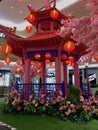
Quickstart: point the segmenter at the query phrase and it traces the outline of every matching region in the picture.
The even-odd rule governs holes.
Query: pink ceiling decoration
[[[88,53],[79,58],[78,62],[79,64],[90,63],[93,56],[93,52],[89,52],[91,53]]]
[[[70,34],[72,34],[71,36],[71,40],[72,38],[75,42],[75,45],[80,46],[78,45],[82,44],[86,45],[87,49],[86,50],[88,54],[89,52],[88,56],[86,55],[82,56],[85,57],[87,56],[89,59],[90,60],[94,53],[98,51],[98,0],[83,0],[86,1],[86,7],[85,5],[86,10],[91,10],[90,16],[84,16],[80,18],[77,18],[79,19],[70,16],[67,20],[62,20],[63,27],[62,27],[60,31],[60,35],[63,37],[65,37]],[[83,62],[85,61],[84,59],[86,58],[83,58]]]

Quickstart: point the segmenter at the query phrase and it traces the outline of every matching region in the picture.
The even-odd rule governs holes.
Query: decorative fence
[[[54,96],[52,95],[57,96],[58,92],[58,91],[62,91],[62,96],[65,97],[65,86],[64,82],[60,83],[44,83],[38,84],[34,83],[28,84],[23,84],[16,82],[16,90],[17,90],[19,94],[21,99],[25,99],[28,100],[30,95],[33,95],[34,99],[39,99],[42,94],[45,94],[46,96],[46,98],[52,99],[53,97]]]

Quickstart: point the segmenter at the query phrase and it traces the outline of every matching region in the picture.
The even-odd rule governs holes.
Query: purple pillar
[[[55,66],[56,78],[56,83],[61,83],[61,48],[59,48],[58,51],[58,57],[55,58]]]
[[[30,73],[30,60],[29,59],[25,59],[24,64],[24,79],[23,77],[24,83],[30,83],[31,82]]]
[[[42,83],[45,83],[46,81],[46,66],[45,59],[42,63]]]

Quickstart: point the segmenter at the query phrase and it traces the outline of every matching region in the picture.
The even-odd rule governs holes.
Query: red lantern
[[[46,53],[45,56],[46,59],[50,59],[51,58],[51,54],[50,53]]]
[[[7,54],[6,55],[11,53],[12,51],[12,47],[6,44],[4,45],[3,45],[1,49],[3,53]]]
[[[34,65],[34,61],[32,59],[30,62],[31,65]]]
[[[26,19],[27,19],[28,22],[33,23],[35,20],[35,15],[33,14],[29,14],[31,15],[28,15]]]
[[[50,62],[49,65],[50,66],[52,67],[53,66],[53,62]]]
[[[37,62],[36,65],[39,69],[41,66],[41,62]]]
[[[32,26],[28,25],[28,27],[27,25],[25,29],[29,34],[32,30]]]
[[[38,60],[42,57],[41,56],[40,54],[36,54],[35,57],[36,60]]]
[[[74,42],[70,41],[69,41],[65,43],[64,46],[64,50],[70,52],[71,52],[75,49],[75,45]]]
[[[74,67],[74,63],[69,64],[73,67]]]
[[[67,59],[67,55],[63,54],[61,59],[63,60],[63,61]]]
[[[69,61],[74,62],[74,57],[70,56],[68,57]]]
[[[71,61],[67,60],[65,62],[67,65],[71,63],[69,62]]]
[[[4,59],[7,64],[9,64],[12,60],[12,58],[8,57],[7,57]]]
[[[59,12],[58,11],[54,9],[54,11],[53,9],[50,13],[51,18],[55,19],[58,18],[59,14]]]
[[[46,64],[50,64],[50,60],[48,59],[46,59],[45,62]]]

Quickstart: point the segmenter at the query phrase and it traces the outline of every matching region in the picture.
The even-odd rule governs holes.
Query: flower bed
[[[32,95],[29,97],[29,101],[23,100],[21,100],[17,91],[15,90],[11,92],[5,100],[4,105],[4,109],[2,110],[6,113],[11,113],[15,114],[16,113],[29,114],[33,115],[32,114],[54,116],[64,120],[69,120],[75,122],[85,122],[89,121],[93,118],[94,118],[98,119],[98,98],[92,97],[91,96],[89,100],[84,100],[83,96],[80,96],[80,101],[79,99],[78,103],[73,103],[66,98],[63,98],[62,96],[62,92],[60,91],[58,91],[58,95],[55,97],[51,92],[51,98],[47,98],[43,93],[40,98],[41,99],[34,99]]]

